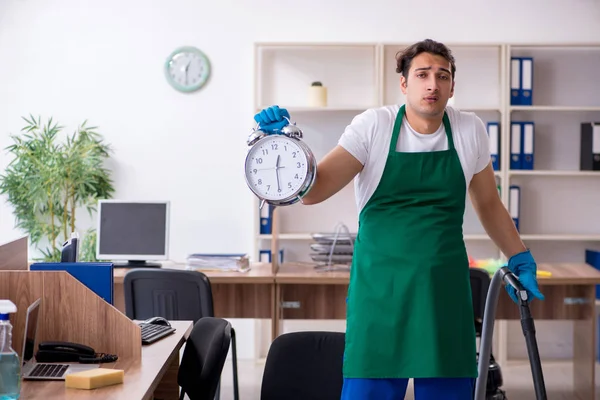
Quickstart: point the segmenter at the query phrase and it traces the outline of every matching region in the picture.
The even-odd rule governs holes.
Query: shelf
[[[586,234],[582,235],[570,234],[522,234],[520,236],[522,240],[527,241],[600,241],[600,234]]]
[[[474,241],[483,240],[491,240],[491,238],[486,234],[463,234],[464,240],[470,240]]]
[[[312,233],[292,233],[290,234],[282,234],[278,235],[278,240],[289,240],[287,241],[296,240],[301,241],[308,240],[312,240]],[[487,234],[465,234],[464,237],[465,240],[491,240]],[[262,240],[272,240],[272,235],[263,234],[257,236],[257,239]]]
[[[278,240],[312,240],[312,235],[309,233],[292,233],[290,234],[279,234],[278,236]],[[267,234],[260,234],[262,235],[258,235],[258,239],[261,240],[271,240],[273,235]]]
[[[568,170],[513,170],[509,171],[509,176],[546,176],[569,177],[600,177],[600,171],[590,171]]]
[[[281,107],[289,111],[288,112],[292,113],[303,112],[330,112],[334,111],[343,112],[348,112],[357,111],[361,112],[366,110],[369,108],[374,108],[378,106],[372,105],[341,106],[337,107],[336,106],[320,107],[308,107],[310,106],[303,107],[295,106],[287,107],[283,104],[277,104]],[[260,107],[256,109],[256,112],[260,111],[271,106],[271,105],[260,106]]]
[[[556,111],[575,112],[579,112],[600,111],[600,106],[537,106],[510,106],[509,109],[511,111]]]

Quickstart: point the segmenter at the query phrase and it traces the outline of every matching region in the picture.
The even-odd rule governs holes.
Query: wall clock
[[[191,46],[184,46],[175,50],[170,54],[165,63],[164,70],[166,78],[170,85],[181,92],[191,92],[201,89],[206,83],[210,75],[210,63],[207,57],[203,52],[196,48]]]

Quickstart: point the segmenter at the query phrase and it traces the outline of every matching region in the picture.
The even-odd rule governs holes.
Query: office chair
[[[342,368],[345,340],[345,334],[338,332],[297,332],[279,335],[272,343],[268,352],[261,386],[261,400],[340,400],[343,382]]]
[[[475,324],[476,337],[481,337],[482,333],[482,326],[488,290],[491,283],[491,279],[489,274],[486,270],[478,268],[470,268],[470,278]],[[490,353],[490,363],[486,386],[486,397],[489,399],[500,400],[505,398],[505,392],[500,389],[503,384],[503,379],[500,365],[496,362],[492,353]],[[477,353],[477,358],[479,357],[479,353]]]
[[[195,323],[205,317],[214,317],[214,311],[212,290],[210,282],[206,275],[199,271],[149,268],[138,268],[127,271],[124,277],[125,314],[131,319],[143,320],[155,316],[160,316],[170,320],[191,320]],[[237,357],[235,330],[231,327],[232,345],[233,387],[235,400],[239,400]],[[217,389],[217,399],[221,390]]]
[[[220,378],[232,338],[231,334],[232,328],[229,322],[221,318],[203,317],[195,323],[186,344],[178,372],[177,382],[181,388],[180,400],[187,394],[190,400],[213,400],[219,386]]]

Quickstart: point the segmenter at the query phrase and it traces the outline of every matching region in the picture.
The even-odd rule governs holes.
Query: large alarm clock
[[[275,206],[285,206],[294,204],[300,201],[305,194],[310,190],[316,178],[317,164],[315,157],[306,143],[302,140],[303,134],[299,127],[294,123],[290,122],[277,133],[269,134],[261,130],[259,124],[248,137],[247,143],[250,147],[245,160],[245,176],[247,185],[260,200]]]

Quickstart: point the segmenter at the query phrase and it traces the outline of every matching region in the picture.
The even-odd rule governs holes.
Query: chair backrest
[[[192,400],[214,400],[216,392],[231,342],[231,324],[222,318],[205,317],[195,323],[185,346],[178,373],[177,381],[183,392]]]
[[[483,320],[487,295],[491,283],[491,279],[488,272],[483,269],[470,267],[470,282],[471,286],[474,316],[475,320]]]
[[[288,400],[340,400],[343,382],[342,368],[345,340],[345,334],[337,332],[295,332],[280,335],[272,343],[268,352],[261,386],[261,400],[278,400],[284,398]]]
[[[211,285],[206,275],[198,271],[150,268],[130,269],[124,277],[125,314],[131,319],[144,320],[151,317],[160,316],[170,320],[192,320],[195,324],[201,317],[214,317],[214,311]]]

